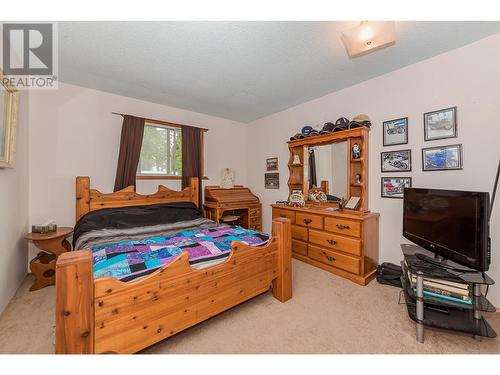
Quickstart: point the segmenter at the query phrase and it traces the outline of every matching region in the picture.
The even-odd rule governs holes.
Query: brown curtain
[[[182,126],[182,187],[183,189],[189,185],[189,177],[198,177],[199,181],[199,206],[202,207],[202,190],[201,186],[202,170],[202,130],[199,128],[187,126]]]
[[[309,188],[317,187],[317,175],[316,171],[315,154],[314,149],[310,149],[312,150],[309,150]]]
[[[136,185],[136,175],[139,162],[144,130],[145,119],[128,115],[124,115],[121,134],[120,148],[114,190],[117,191],[131,185]]]

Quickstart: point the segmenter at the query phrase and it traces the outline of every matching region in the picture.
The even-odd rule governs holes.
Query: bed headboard
[[[181,191],[175,191],[160,185],[156,193],[148,195],[137,194],[132,185],[113,193],[102,193],[97,190],[90,188],[90,177],[86,176],[78,176],[76,179],[76,221],[88,212],[104,208],[111,208],[131,206],[144,205],[172,202],[192,202],[199,207],[198,196],[199,182],[197,177],[190,178],[189,186]]]

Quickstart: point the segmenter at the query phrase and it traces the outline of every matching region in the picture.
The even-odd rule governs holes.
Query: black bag
[[[383,284],[397,287],[402,289],[401,277],[403,274],[402,269],[400,266],[390,263],[385,262],[380,265],[378,265],[377,270],[377,274],[376,278],[379,283]]]

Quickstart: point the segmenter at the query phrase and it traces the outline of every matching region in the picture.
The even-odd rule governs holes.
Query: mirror
[[[320,189],[327,194],[328,201],[336,201],[344,196],[348,200],[348,152],[347,141],[343,141],[325,145],[313,146],[309,148],[309,161],[308,170],[304,172],[309,183],[309,189],[316,187]]]
[[[0,71],[0,168],[14,168],[16,123],[17,115],[17,94],[16,90],[9,86],[4,81]]]

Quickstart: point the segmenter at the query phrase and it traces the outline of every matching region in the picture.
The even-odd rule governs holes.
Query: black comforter
[[[161,204],[102,209],[90,212],[81,217],[75,227],[73,237],[73,247],[81,235],[94,230],[109,229],[126,229],[179,222],[194,220],[202,217],[196,205],[191,202],[174,202]]]

